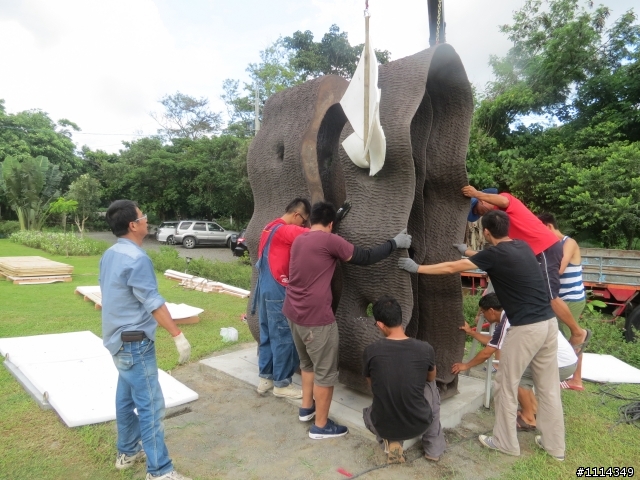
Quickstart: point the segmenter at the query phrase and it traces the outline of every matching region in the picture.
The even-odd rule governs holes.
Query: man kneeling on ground
[[[363,355],[364,375],[372,389],[373,395],[373,404],[363,410],[364,423],[375,436],[388,455],[388,463],[404,463],[402,441],[421,436],[426,459],[438,461],[445,449],[446,445],[440,422],[440,396],[435,382],[436,374],[434,348],[427,342],[407,337],[402,326],[402,313],[400,305],[394,298],[386,296],[378,300],[373,307],[373,315],[377,326],[386,337],[366,347]]]

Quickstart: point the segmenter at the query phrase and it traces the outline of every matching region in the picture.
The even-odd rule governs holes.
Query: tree
[[[226,133],[238,136],[249,136],[254,134],[255,100],[255,89],[258,85],[259,107],[260,111],[270,96],[284,89],[322,75],[337,74],[349,79],[355,71],[364,45],[350,46],[347,32],[341,32],[338,26],[332,25],[320,42],[315,42],[311,31],[297,31],[292,36],[280,38],[260,53],[260,62],[250,64],[246,70],[250,75],[252,82],[244,84],[241,92],[239,80],[227,79],[223,82],[223,94],[221,98],[225,103],[230,121],[226,129]],[[390,52],[375,50],[378,62],[385,63],[389,61]]]
[[[66,232],[66,224],[67,216],[72,213],[76,212],[79,203],[75,200],[68,200],[63,197],[60,197],[48,207],[51,214],[59,214],[61,217],[61,223],[63,227],[64,232]]]
[[[21,163],[16,157],[7,157],[1,165],[0,185],[6,196],[12,209],[17,213],[20,224],[21,230],[40,230],[50,213],[48,208],[52,199],[59,195],[58,187],[62,178],[58,166],[50,163],[46,157],[40,156],[35,158],[27,156]]]
[[[292,68],[299,71],[304,80],[324,75],[334,74],[350,79],[353,75],[365,44],[350,46],[347,32],[341,32],[337,25],[333,24],[320,42],[314,42],[314,37],[311,31],[295,31],[292,36],[283,38],[284,46],[293,52],[290,62]],[[390,52],[375,49],[376,57],[379,63],[383,64],[388,62],[390,58]]]
[[[74,181],[69,188],[68,199],[77,201],[77,206],[75,211],[74,219],[80,233],[83,237],[86,220],[95,213],[99,205],[101,195],[99,182],[87,174],[84,174]]]
[[[472,127],[468,157],[469,178],[481,182],[478,187],[498,186],[517,195],[534,211],[553,211],[568,228],[589,235],[607,247],[633,246],[640,219],[639,212],[635,207],[637,186],[632,180],[640,176],[636,158],[640,145],[640,28],[635,13],[628,11],[613,21],[607,30],[605,21],[611,13],[607,7],[592,8],[592,3],[575,0],[527,0],[519,11],[514,12],[514,23],[500,28],[514,44],[504,58],[491,57],[495,77],[485,92],[478,96]],[[525,126],[523,119],[537,115],[537,122]]]
[[[73,122],[63,119],[56,123],[52,121],[46,113],[38,110],[25,111],[14,114],[7,114],[3,107],[0,111],[0,162],[4,161],[8,156],[14,157],[21,161],[25,158],[43,156],[48,158],[49,162],[58,166],[62,175],[61,187],[65,188],[82,172],[83,164],[75,154],[75,146],[71,138],[70,129],[74,130],[79,129]]]
[[[181,138],[188,138],[192,140],[206,136],[219,133],[222,125],[222,119],[219,113],[211,112],[208,107],[209,101],[204,97],[199,99],[177,92],[173,95],[165,95],[160,101],[165,110],[160,114],[154,113],[150,115],[163,127],[157,132],[168,139]]]

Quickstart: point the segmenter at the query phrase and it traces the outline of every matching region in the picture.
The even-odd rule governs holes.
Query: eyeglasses
[[[133,221],[138,222],[142,220],[146,220],[147,218],[147,214],[146,214],[141,217],[140,217]]]
[[[296,212],[298,216],[300,216],[303,220],[304,223],[302,224],[307,224],[308,222],[308,218],[306,218],[301,214],[298,212]]]

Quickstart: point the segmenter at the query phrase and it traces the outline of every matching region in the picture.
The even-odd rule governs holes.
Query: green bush
[[[18,221],[0,221],[0,238],[10,235],[20,230],[20,225]]]
[[[40,249],[48,253],[56,255],[77,256],[101,255],[109,247],[108,243],[87,238],[82,238],[73,233],[64,233],[29,231],[19,231],[11,235],[10,241],[30,247]]]
[[[176,249],[172,247],[162,246],[159,251],[148,251],[147,253],[151,258],[157,271],[162,272],[168,269],[183,271],[187,269],[187,273],[241,288],[250,289],[252,266],[243,264],[241,260],[233,262],[227,262],[213,261],[201,258],[192,259],[187,268],[187,264],[184,258],[180,258]]]
[[[481,297],[481,293],[476,295],[463,295],[463,314],[465,319],[471,327],[475,326],[475,318],[477,314],[479,308],[478,303]]]

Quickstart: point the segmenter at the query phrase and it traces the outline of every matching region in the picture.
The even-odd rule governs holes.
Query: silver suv
[[[175,243],[182,243],[185,248],[191,249],[198,245],[216,245],[230,247],[232,234],[238,235],[237,231],[226,230],[214,222],[204,221],[195,221],[190,220],[186,221],[181,221],[176,230],[174,237]]]

